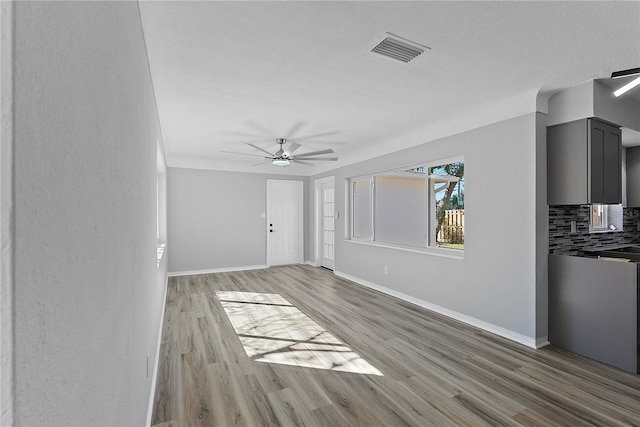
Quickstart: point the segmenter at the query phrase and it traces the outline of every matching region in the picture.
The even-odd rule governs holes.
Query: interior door
[[[267,180],[267,261],[267,266],[302,263],[304,246],[303,233],[303,182],[287,180]]]
[[[333,270],[335,265],[334,256],[335,219],[334,196],[334,182],[326,182],[321,185],[320,192],[320,203],[321,207],[320,211],[321,215],[320,230],[321,252],[321,266],[328,268]]]

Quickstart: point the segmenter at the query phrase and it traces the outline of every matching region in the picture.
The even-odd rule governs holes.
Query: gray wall
[[[259,266],[266,265],[266,219],[259,218],[261,213],[266,213],[266,179],[300,180],[304,182],[304,207],[308,206],[309,190],[307,177],[285,176],[176,168],[168,168],[168,231],[169,271],[173,273]],[[305,223],[305,236],[309,228]],[[305,210],[305,220],[309,216]],[[304,259],[308,259],[306,251]]]
[[[152,383],[145,370],[147,352],[154,363],[166,278],[166,264],[156,269],[156,142],[160,135],[137,2],[16,2],[14,38],[14,125],[10,143],[14,149],[12,201],[3,191],[3,203],[14,203],[15,223],[12,236],[2,236],[13,245],[2,253],[13,260],[14,389],[14,420],[17,425],[144,425]]]
[[[536,210],[540,199],[536,197],[536,191],[541,185],[537,169],[536,112],[459,134],[311,177],[310,187],[317,178],[334,175],[336,180],[336,209],[340,215],[336,223],[336,271],[361,279],[488,323],[512,332],[533,343],[536,337],[536,286],[544,286],[545,280],[537,281],[544,268],[537,265],[536,256],[538,252]],[[460,155],[465,157],[465,248],[463,260],[354,243],[345,239],[345,228],[349,220],[345,202],[345,181],[351,177]],[[314,254],[315,238],[312,234],[307,242],[309,254]],[[311,213],[315,211],[313,197],[308,208]],[[389,275],[382,274],[384,265],[389,266]]]

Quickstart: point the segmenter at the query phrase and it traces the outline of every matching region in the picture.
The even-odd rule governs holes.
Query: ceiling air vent
[[[401,62],[407,63],[423,53],[426,49],[430,49],[429,47],[420,45],[387,32],[382,40],[370,51]]]

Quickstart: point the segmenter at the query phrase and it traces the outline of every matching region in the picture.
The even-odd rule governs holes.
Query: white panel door
[[[294,264],[303,262],[303,182],[286,180],[267,180],[267,265],[273,265]]]
[[[335,213],[334,202],[334,186],[333,182],[327,182],[322,184],[321,189],[321,258],[321,266],[334,270],[334,236],[335,232],[334,227],[334,217]]]

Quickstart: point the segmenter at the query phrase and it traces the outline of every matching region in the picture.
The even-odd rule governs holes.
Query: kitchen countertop
[[[631,247],[635,247],[640,249],[640,245],[634,244],[614,244],[616,245],[595,246],[585,247],[580,250],[583,252],[596,252],[613,250],[617,250],[623,248]]]
[[[640,264],[640,246],[631,244],[616,244],[614,245],[609,245],[597,247],[587,247],[580,250],[577,256],[587,258],[597,259],[620,262],[628,262]],[[637,249],[634,251],[624,251],[629,248]]]

